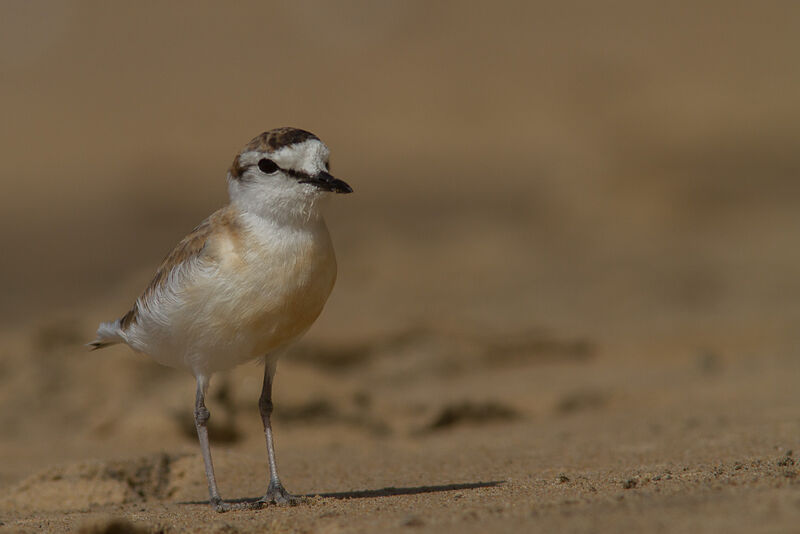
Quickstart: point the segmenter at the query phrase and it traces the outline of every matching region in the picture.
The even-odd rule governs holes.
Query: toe
[[[214,510],[219,513],[224,513],[230,511],[232,508],[230,504],[222,501],[218,501],[220,502],[212,502],[211,505]]]
[[[281,485],[271,483],[266,493],[259,502],[266,504],[288,505],[293,506],[302,502],[302,498],[291,494]]]

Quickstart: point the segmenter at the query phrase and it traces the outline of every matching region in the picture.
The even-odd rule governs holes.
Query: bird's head
[[[241,209],[265,215],[308,218],[315,214],[317,201],[328,193],[352,193],[352,189],[347,183],[332,176],[329,172],[329,149],[320,139],[310,132],[294,128],[285,127],[263,132],[244,147],[235,158],[228,174],[229,193],[232,202]]]

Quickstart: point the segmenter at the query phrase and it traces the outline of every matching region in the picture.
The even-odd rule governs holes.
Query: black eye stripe
[[[290,176],[297,179],[307,179],[312,178],[310,174],[292,169],[284,169],[283,172],[284,172]]]
[[[266,158],[262,158],[257,165],[259,169],[266,174],[273,174],[279,170],[288,175],[298,180],[305,179],[309,179],[313,176],[305,172],[292,169],[282,169],[273,161]]]

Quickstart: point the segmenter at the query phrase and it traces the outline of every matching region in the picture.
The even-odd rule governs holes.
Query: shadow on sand
[[[389,487],[371,490],[360,490],[345,492],[337,492],[313,494],[306,495],[306,497],[318,497],[338,499],[354,499],[363,498],[386,497],[432,493],[461,490],[477,489],[497,486],[506,482],[504,481],[490,481],[488,482],[460,483],[443,485],[408,487]]]
[[[318,497],[341,500],[366,498],[389,497],[463,490],[468,490],[493,487],[504,484],[505,480],[496,481],[465,483],[458,483],[442,485],[407,487],[387,487],[379,489],[365,490],[359,490],[343,492],[317,493],[301,495],[305,498]],[[258,502],[260,497],[253,498],[226,499],[225,502],[233,504],[245,504]],[[209,501],[190,501],[177,504],[207,504]]]

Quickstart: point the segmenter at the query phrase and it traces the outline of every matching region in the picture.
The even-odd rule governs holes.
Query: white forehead
[[[326,164],[329,157],[329,150],[323,142],[317,139],[309,139],[302,142],[283,147],[274,151],[268,152],[257,150],[245,152],[240,156],[241,163],[247,165],[255,164],[262,158],[269,158],[282,168],[303,171],[313,174],[326,169]]]

